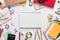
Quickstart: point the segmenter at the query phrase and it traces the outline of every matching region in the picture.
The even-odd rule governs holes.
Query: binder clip
[[[15,40],[15,35],[13,34],[8,34],[8,36],[7,40]]]

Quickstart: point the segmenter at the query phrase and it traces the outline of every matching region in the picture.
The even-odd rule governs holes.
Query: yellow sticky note
[[[18,4],[21,4],[19,5],[25,6],[26,5],[26,1]]]
[[[53,25],[51,30],[49,31],[48,35],[52,38],[56,39],[58,35],[60,32],[60,25],[58,23],[54,23],[54,25]]]

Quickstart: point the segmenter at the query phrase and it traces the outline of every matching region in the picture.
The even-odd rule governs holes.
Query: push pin
[[[34,3],[30,1],[32,0],[29,0],[29,6],[32,6],[33,4]]]
[[[60,3],[60,1],[57,2]]]

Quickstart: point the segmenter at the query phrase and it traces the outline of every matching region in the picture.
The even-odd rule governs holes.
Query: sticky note
[[[38,0],[34,0],[34,3],[39,3],[49,7],[53,8],[56,1],[57,0],[46,0],[43,2],[39,2]]]
[[[48,34],[50,37],[56,39],[60,32],[60,25],[58,23],[54,23],[54,24]]]
[[[19,3],[26,1],[27,0],[4,0],[6,5],[9,6],[9,5],[13,5]]]
[[[26,1],[18,4],[22,5],[20,6],[25,6],[26,5]]]

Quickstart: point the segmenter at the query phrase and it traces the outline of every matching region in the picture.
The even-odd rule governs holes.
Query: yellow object
[[[53,25],[51,30],[50,30],[48,34],[51,38],[56,39],[58,35],[60,32],[60,25],[58,23],[54,23],[54,25]]]
[[[21,4],[19,5],[25,6],[26,5],[26,1],[18,4]]]

